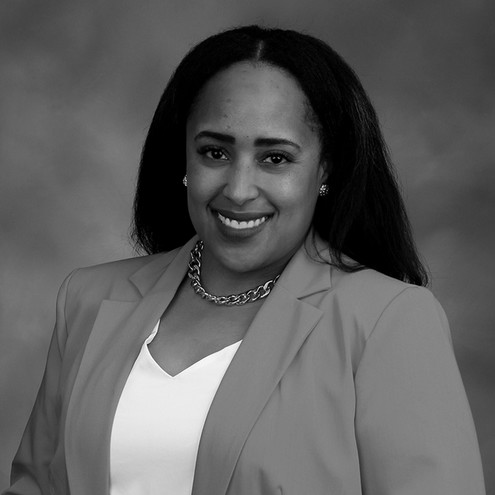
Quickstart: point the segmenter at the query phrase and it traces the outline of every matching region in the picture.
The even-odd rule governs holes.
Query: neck
[[[255,270],[238,271],[230,270],[226,267],[220,264],[205,247],[202,258],[201,265],[201,283],[206,291],[218,296],[224,296],[234,294],[238,294],[255,288],[266,283],[267,281],[275,279],[283,270],[292,256],[292,254],[285,259],[265,267],[261,267]]]

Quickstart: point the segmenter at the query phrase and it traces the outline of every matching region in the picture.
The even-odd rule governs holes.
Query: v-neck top
[[[112,428],[110,451],[110,495],[191,495],[194,472],[201,433],[213,398],[230,363],[242,341],[237,342],[207,356],[172,377],[160,367],[149,352],[148,345],[158,332],[159,321],[150,335],[144,342],[123,389],[117,408]]]

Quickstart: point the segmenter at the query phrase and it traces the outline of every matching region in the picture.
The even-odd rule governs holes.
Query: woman
[[[424,286],[428,279],[415,251],[406,216],[372,106],[354,73],[334,51],[320,41],[297,32],[248,26],[221,33],[200,43],[181,62],[160,100],[144,146],[135,201],[134,240],[151,255],[74,271],[59,290],[57,323],[49,353],[45,376],[31,417],[13,465],[11,494],[236,494],[449,494],[484,494],[481,466],[472,418],[454,358],[447,321],[439,304]]]

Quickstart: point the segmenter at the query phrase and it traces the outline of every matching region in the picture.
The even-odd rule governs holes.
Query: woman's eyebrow
[[[233,136],[225,134],[212,131],[201,131],[196,135],[194,139],[195,141],[201,138],[206,137],[212,138],[217,140],[231,144],[235,144],[235,139]]]
[[[294,147],[299,150],[302,148],[299,145],[292,141],[287,139],[281,138],[257,138],[255,141],[255,145],[258,146],[269,146],[284,145],[288,145]]]
[[[288,145],[294,147],[299,150],[302,148],[296,143],[290,140],[282,138],[257,138],[254,143],[257,146],[265,146]],[[194,139],[197,140],[204,137],[207,137],[231,144],[235,144],[235,137],[227,134],[211,131],[201,131],[196,135]]]

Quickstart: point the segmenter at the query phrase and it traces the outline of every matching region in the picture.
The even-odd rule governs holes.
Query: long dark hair
[[[180,63],[166,87],[153,117],[142,152],[134,206],[134,216],[131,235],[136,245],[151,254],[172,249],[186,242],[195,232],[188,215],[186,189],[181,185],[186,168],[185,145],[186,121],[200,90],[213,75],[237,62],[246,61],[260,61],[285,70],[297,80],[308,100],[316,120],[322,146],[322,158],[328,166],[328,195],[318,199],[313,218],[313,230],[328,243],[333,264],[347,272],[369,267],[400,280],[419,285],[428,285],[428,275],[417,254],[404,204],[374,109],[356,74],[338,54],[324,42],[311,36],[290,30],[245,26],[211,36],[193,48]]]

